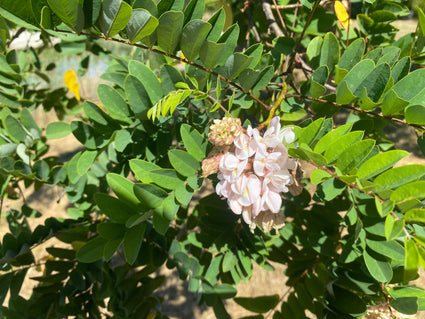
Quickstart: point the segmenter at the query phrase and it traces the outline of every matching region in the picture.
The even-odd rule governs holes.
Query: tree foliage
[[[409,315],[425,309],[425,291],[408,283],[418,277],[418,267],[425,267],[425,164],[397,165],[409,152],[395,149],[385,132],[386,126],[411,127],[418,137],[417,144],[425,155],[425,16],[422,8],[415,8],[419,23],[415,32],[396,39],[397,29],[391,23],[411,12],[403,1],[349,1],[352,21],[343,4],[316,0],[290,1],[230,1],[206,19],[204,1],[162,0],[135,1],[113,0],[2,0],[0,8],[0,200],[18,198],[21,187],[38,189],[43,185],[60,187],[72,205],[67,219],[49,218],[32,230],[27,221],[41,214],[24,203],[20,210],[0,208],[10,227],[0,244],[0,298],[3,318],[153,318],[165,318],[159,311],[162,300],[155,293],[165,279],[155,273],[163,265],[177,269],[180,279],[188,282],[189,291],[214,310],[217,318],[230,318],[223,301],[236,295],[236,285],[251,278],[254,263],[270,271],[272,262],[285,264],[289,294],[279,307],[280,295],[233,299],[260,318],[304,318],[309,313],[318,318],[360,318],[374,305]],[[200,167],[213,147],[207,135],[213,121],[225,116],[240,118],[244,127],[266,128],[273,116],[279,116],[282,125],[293,127],[296,140],[288,145],[289,156],[316,167],[309,177],[294,176],[299,191],[284,195],[281,210],[286,219],[285,227],[267,232],[260,228],[253,230],[214,193],[193,199],[206,178],[215,185],[216,175],[205,176]],[[54,47],[60,52],[79,56],[82,76],[92,55],[107,54],[104,44],[113,41],[134,48],[130,56],[115,56],[101,78],[110,83],[97,86],[99,104],[80,97],[75,73],[68,73],[65,79],[68,88],[50,89],[47,73],[56,65],[41,66],[40,59],[53,36],[62,40]],[[47,154],[49,142],[71,134],[81,143],[79,150],[66,162]],[[8,48],[21,31],[40,32],[44,47],[15,51]],[[60,120],[40,129],[30,113],[40,105],[46,112],[54,108]],[[43,266],[43,275],[30,278],[37,283],[27,300],[19,293],[30,268]],[[45,244],[49,259],[40,261],[33,248]],[[47,241],[54,236],[67,248],[50,247]],[[34,85],[34,78],[45,84],[42,89]]]

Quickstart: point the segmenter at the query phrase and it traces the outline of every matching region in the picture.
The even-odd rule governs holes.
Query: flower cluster
[[[246,133],[234,136],[233,147],[222,156],[219,163],[219,172],[218,177],[220,181],[216,186],[217,194],[227,198],[229,206],[234,213],[242,216],[244,220],[253,230],[259,223],[265,231],[269,231],[272,227],[279,228],[284,225],[284,216],[280,210],[282,202],[280,193],[288,191],[288,187],[293,181],[290,171],[296,169],[297,165],[296,161],[288,157],[287,149],[282,142],[290,143],[294,141],[294,134],[291,128],[280,129],[279,117],[274,117],[270,123],[269,129],[262,136],[259,130],[249,126]]]
[[[215,119],[213,125],[211,125],[209,134],[208,135],[208,139],[212,142],[217,146],[230,145],[232,144],[235,138],[243,133],[243,129],[241,125],[240,118],[226,117],[221,120]]]

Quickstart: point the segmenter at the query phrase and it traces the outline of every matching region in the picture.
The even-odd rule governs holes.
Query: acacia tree
[[[1,0],[0,7],[0,199],[18,197],[22,187],[60,186],[72,205],[67,219],[50,218],[32,230],[26,221],[41,214],[25,204],[18,210],[2,210],[10,229],[1,242],[0,300],[9,302],[0,309],[4,318],[162,318],[155,293],[165,279],[155,273],[163,265],[177,269],[181,280],[187,280],[190,292],[198,295],[199,301],[213,308],[217,318],[230,318],[222,300],[236,296],[235,284],[252,276],[253,262],[270,271],[272,262],[286,265],[287,286],[292,288],[288,296],[265,296],[257,298],[234,298],[237,303],[259,315],[254,318],[303,318],[308,314],[318,318],[356,318],[374,314],[399,316],[425,310],[425,291],[408,283],[418,277],[418,268],[425,265],[425,208],[425,164],[393,166],[410,153],[394,149],[384,130],[391,125],[414,128],[420,150],[425,153],[424,131],[425,127],[425,14],[417,7],[418,25],[416,31],[395,40],[397,29],[390,23],[411,13],[403,1],[349,1],[344,5],[338,1],[231,1],[208,18],[204,17],[205,1],[163,0]],[[77,52],[84,70],[91,55],[106,51],[101,46],[107,42],[118,42],[135,48],[130,56],[116,56],[102,77],[111,83],[97,86],[99,104],[80,99],[74,72],[66,73],[66,83],[75,96],[70,99],[67,89],[34,88],[33,77],[49,82],[38,57],[45,49],[10,50],[9,45],[22,30],[39,31],[46,47],[53,36],[63,40],[56,49]],[[62,162],[56,157],[46,156],[49,140],[62,138],[73,133],[82,148],[68,161]],[[54,122],[41,130],[30,112],[40,105],[47,111],[54,109],[61,120],[70,114],[77,120]],[[19,293],[30,268],[41,265],[44,271],[28,300]],[[53,237],[64,243],[64,248],[45,247],[51,257],[46,262],[33,254],[33,249]],[[215,186],[216,192],[195,201],[191,198],[207,180]],[[306,162],[315,167],[310,176],[303,176],[302,169]],[[355,28],[347,12],[357,21]]]

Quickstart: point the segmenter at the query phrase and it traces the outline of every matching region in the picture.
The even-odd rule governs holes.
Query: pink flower
[[[228,152],[221,158],[219,166],[219,169],[223,175],[224,178],[229,181],[232,182],[236,181],[236,180],[241,174],[244,170],[247,164],[247,160],[240,160],[232,153]]]
[[[261,183],[257,176],[252,174],[248,176],[244,175],[240,176],[231,186],[232,191],[238,196],[238,200],[241,205],[245,206],[249,206],[255,203],[259,199],[261,190]]]
[[[252,156],[255,152],[255,146],[253,141],[250,136],[246,135],[247,134],[244,134],[237,136],[234,141],[235,149],[235,154],[239,159],[244,160]]]
[[[221,157],[218,167],[219,172],[218,176],[219,182],[216,186],[217,194],[226,198],[230,208],[236,215],[242,215],[243,220],[253,229],[259,224],[265,231],[269,231],[273,228],[281,228],[284,224],[284,215],[281,210],[282,202],[281,194],[289,191],[288,186],[294,183],[290,170],[297,169],[297,162],[290,158],[286,146],[282,143],[292,143],[295,138],[291,128],[281,129],[279,118],[275,117],[271,120],[269,128],[262,134],[258,129],[248,126],[246,133],[242,133],[234,137],[232,147]],[[215,167],[217,160],[212,156],[210,160],[205,160],[205,171],[209,172],[211,167]],[[222,122],[214,124],[220,126]]]

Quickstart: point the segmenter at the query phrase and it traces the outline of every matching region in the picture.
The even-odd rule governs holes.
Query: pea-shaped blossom
[[[270,231],[272,227],[281,228],[284,224],[284,216],[281,210],[282,200],[281,194],[289,191],[288,186],[294,182],[291,172],[297,168],[297,162],[288,156],[288,152],[284,143],[292,143],[295,138],[292,128],[281,129],[279,117],[275,117],[271,120],[269,128],[263,134],[257,129],[249,126],[245,132],[234,137],[233,146],[221,157],[218,169],[218,176],[219,182],[216,186],[217,194],[226,198],[230,208],[235,214],[241,215],[246,223],[253,229],[259,224],[266,231]]]

